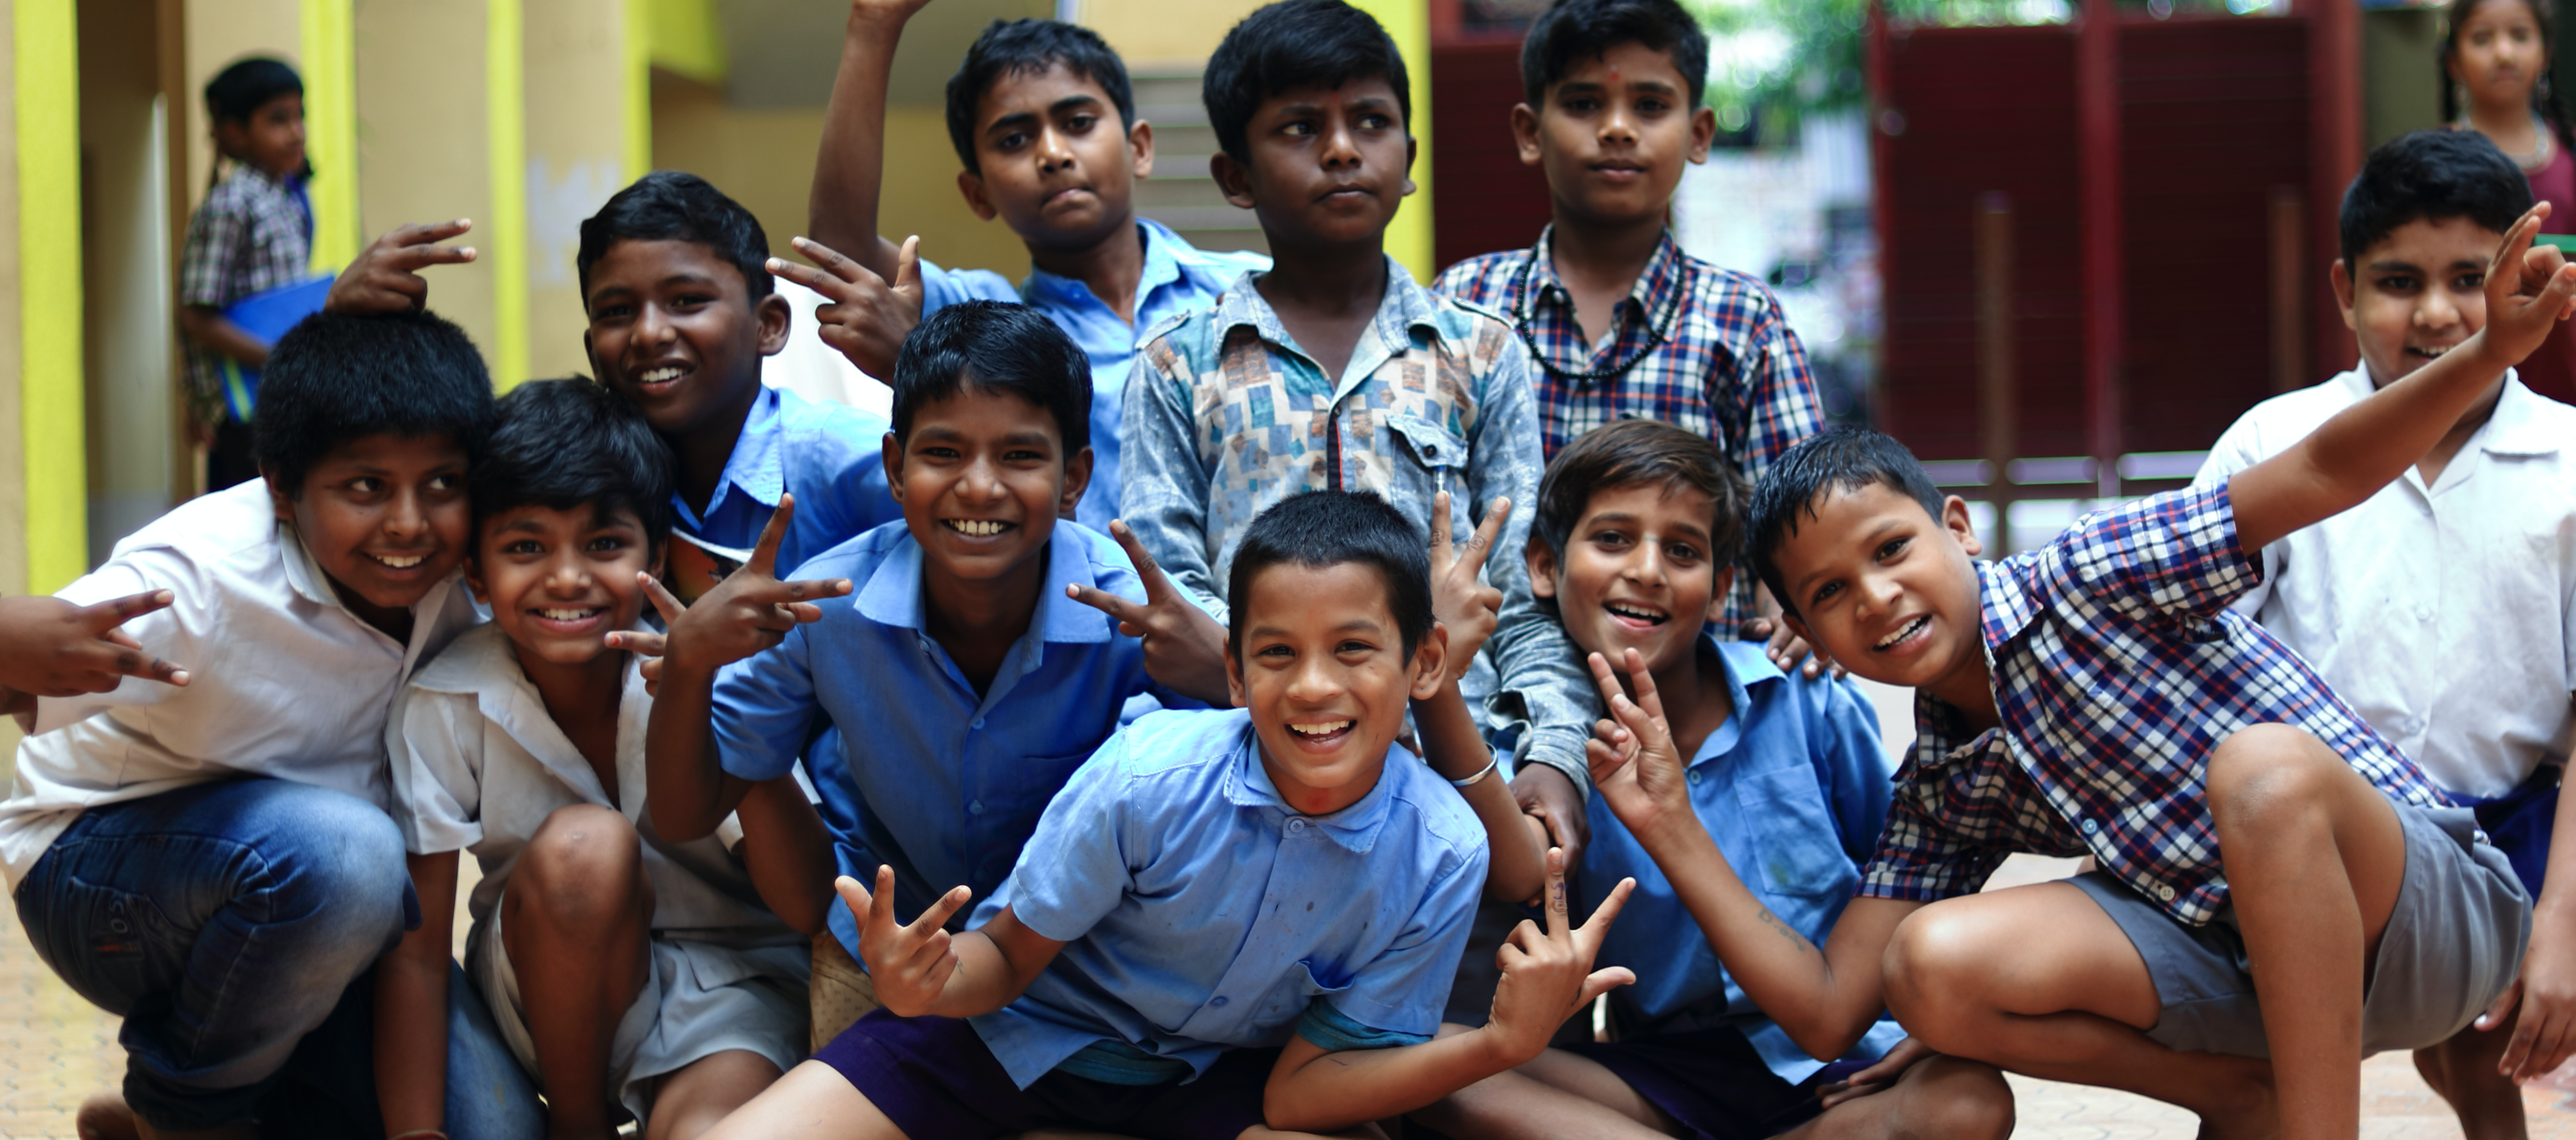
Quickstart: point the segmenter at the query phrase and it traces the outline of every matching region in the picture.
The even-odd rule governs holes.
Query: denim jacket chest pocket
[[[1838,842],[1839,832],[1813,767],[1803,761],[1745,775],[1736,782],[1735,797],[1746,817],[1762,884],[1766,892],[1810,904],[1849,895],[1858,883],[1857,870]]]
[[[1395,411],[1384,418],[1385,427],[1405,459],[1390,475],[1397,483],[1395,495],[1419,502],[1425,519],[1437,493],[1446,489],[1451,495],[1451,524],[1454,535],[1470,534],[1475,526],[1470,513],[1474,497],[1468,470],[1468,441],[1437,422],[1416,414]]]

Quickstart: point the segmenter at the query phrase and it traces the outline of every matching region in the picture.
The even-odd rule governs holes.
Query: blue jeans
[[[250,779],[203,784],[87,810],[51,846],[15,892],[18,914],[38,954],[76,993],[125,1019],[118,1038],[129,1057],[123,1093],[137,1114],[158,1130],[190,1130],[258,1119],[267,1136],[381,1136],[372,1060],[372,966],[419,918],[394,821],[371,804],[343,793],[282,780]],[[535,1096],[461,972],[451,972],[447,1131],[458,1140],[540,1135],[544,1118]]]

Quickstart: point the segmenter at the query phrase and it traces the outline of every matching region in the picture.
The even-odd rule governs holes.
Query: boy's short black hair
[[[945,115],[952,142],[967,172],[981,174],[974,144],[977,111],[982,98],[995,83],[1008,76],[1040,72],[1057,65],[1102,87],[1120,114],[1122,133],[1136,122],[1131,82],[1121,57],[1091,29],[1052,19],[995,20],[975,40],[946,86]]]
[[[665,170],[652,172],[614,194],[596,214],[580,223],[576,268],[586,304],[591,270],[620,241],[676,240],[705,245],[736,267],[745,279],[747,300],[754,304],[774,291],[766,265],[770,253],[762,227],[751,212],[695,174]]]
[[[1247,132],[1252,117],[1262,101],[1292,88],[1307,86],[1337,87],[1357,79],[1382,78],[1392,87],[1409,132],[1411,109],[1407,68],[1397,45],[1371,15],[1340,0],[1280,0],[1255,11],[1229,31],[1204,68],[1202,100],[1221,149],[1239,162],[1249,163]]]
[[[1659,485],[1667,494],[1688,490],[1704,494],[1713,501],[1709,528],[1711,564],[1721,567],[1733,565],[1739,557],[1749,490],[1743,478],[1710,439],[1662,421],[1626,418],[1593,430],[1561,449],[1549,463],[1540,482],[1531,532],[1561,565],[1573,533],[1596,493],[1643,484]]]
[[[2406,133],[2373,150],[2345,192],[2339,214],[2340,256],[2357,281],[2360,277],[2358,260],[2363,253],[2409,222],[2465,217],[2482,228],[2502,235],[2534,204],[2529,184],[2517,165],[2481,133],[2468,130],[2428,129]]]
[[[1426,537],[1402,513],[1372,491],[1316,490],[1293,495],[1259,513],[1244,533],[1228,572],[1229,652],[1239,656],[1247,618],[1250,584],[1259,572],[1286,563],[1316,570],[1356,562],[1376,569],[1386,582],[1388,607],[1397,624],[1403,651],[1408,660],[1435,625]]]
[[[908,446],[913,419],[923,406],[954,395],[970,384],[981,390],[1006,392],[1050,413],[1058,426],[1066,460],[1089,444],[1089,423],[1093,394],[1088,357],[1055,322],[1024,304],[976,300],[943,306],[906,334],[894,372],[891,426],[897,440]]]
[[[336,448],[366,436],[387,433],[405,437],[452,436],[475,463],[495,420],[495,403],[485,363],[469,337],[452,322],[427,311],[360,316],[323,312],[307,317],[277,341],[263,370],[253,417],[256,455],[260,469],[291,497],[299,495],[309,469]]]
[[[1752,494],[1747,529],[1751,557],[1757,571],[1785,612],[1797,612],[1774,556],[1779,546],[1799,530],[1800,516],[1815,518],[1817,499],[1830,488],[1854,492],[1878,484],[1916,501],[1936,523],[1941,519],[1945,497],[1910,450],[1890,436],[1868,429],[1843,426],[1829,428],[1803,440],[1779,456],[1764,474]]]
[[[238,60],[224,68],[204,87],[203,96],[209,116],[215,123],[246,122],[263,106],[281,95],[302,95],[304,90],[299,74],[288,64],[270,57],[254,56]]]
[[[1572,62],[1583,57],[1601,58],[1611,49],[1630,42],[1668,55],[1688,86],[1691,109],[1700,106],[1708,70],[1709,43],[1701,26],[1674,0],[1559,0],[1535,20],[1523,42],[1520,65],[1527,105],[1541,109],[1548,86],[1562,79]]]
[[[558,511],[589,506],[599,518],[623,509],[636,515],[653,550],[661,548],[673,525],[674,457],[637,405],[584,377],[526,382],[498,401],[498,417],[484,450],[470,470],[467,484],[478,528],[505,511],[532,504]]]

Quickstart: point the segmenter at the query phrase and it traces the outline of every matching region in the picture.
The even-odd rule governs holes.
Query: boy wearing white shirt
[[[575,378],[522,385],[510,394],[470,483],[477,533],[465,580],[493,614],[422,669],[397,699],[386,734],[396,809],[427,915],[380,971],[377,1005],[388,1135],[433,1135],[441,1129],[443,1032],[458,851],[471,850],[484,872],[471,897],[467,972],[519,1062],[546,1090],[549,1135],[605,1135],[620,1104],[656,1140],[689,1140],[773,1081],[804,1055],[810,932],[819,929],[833,865],[820,820],[792,775],[754,785],[739,810],[750,821],[683,844],[660,837],[647,819],[644,739],[652,701],[631,649],[651,646],[650,635],[631,639],[673,527],[673,458],[638,407],[598,384]],[[782,509],[762,541],[773,548],[788,521]]]
[[[2576,409],[2535,395],[2509,372],[2402,478],[2357,507],[2263,548],[2263,582],[2233,605],[2308,660],[2352,709],[2414,760],[2455,803],[2476,808],[2479,821],[2537,901],[2520,983],[2469,1030],[2415,1054],[2419,1071],[2454,1107],[2470,1140],[2523,1135],[2522,1101],[2515,1082],[2553,1070],[2576,1043],[2576,905],[2567,896],[2576,872],[2561,868],[2556,892],[2543,888],[2563,769],[2576,727],[2576,453]],[[2464,341],[2485,325],[2484,271],[2504,233],[2531,202],[2526,182],[2510,160],[2475,133],[2423,131],[2390,144],[2395,162],[2375,157],[2345,196],[2340,220],[2342,257],[2330,271],[2338,302],[2357,339],[2363,367],[2257,405],[2220,437],[2197,481],[2211,487],[2293,445],[2325,421]]]
[[[281,339],[271,356],[256,411],[261,479],[184,505],[120,543],[107,564],[59,593],[75,605],[165,590],[170,604],[124,624],[139,653],[185,665],[185,686],[130,679],[102,695],[34,700],[10,799],[0,806],[0,862],[35,950],[79,994],[125,1019],[119,1038],[129,1057],[122,1099],[98,1098],[84,1108],[82,1128],[230,1136],[299,1125],[328,1135],[380,1126],[367,1046],[367,970],[418,916],[387,805],[381,734],[392,697],[415,667],[476,619],[455,575],[468,532],[464,474],[494,415],[489,379],[472,343],[450,322],[420,313],[386,317],[315,316]],[[480,1042],[468,1009],[450,1008],[454,1050],[447,1061],[482,1091],[451,1116],[458,1137],[513,1133],[534,1100]]]

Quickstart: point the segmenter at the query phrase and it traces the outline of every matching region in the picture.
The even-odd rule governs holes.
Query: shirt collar
[[[1980,580],[1980,613],[1985,651],[1990,665],[1997,650],[2027,627],[2037,615],[2037,607],[2026,586],[2013,569],[2014,558],[1997,561],[1974,561]]]
[[[1702,638],[1711,648],[1727,686],[1731,711],[1725,722],[1707,736],[1690,762],[1691,767],[1714,760],[1731,752],[1739,743],[1753,703],[1752,690],[1757,686],[1768,686],[1785,682],[1786,676],[1767,656],[1766,647],[1762,642],[1725,640],[1703,630]]]
[[[718,487],[702,519],[714,516],[724,501],[727,487],[737,488],[753,500],[773,510],[780,500],[784,481],[784,461],[782,442],[784,410],[780,390],[763,385],[744,421]]]
[[[1166,227],[1149,219],[1138,218],[1136,226],[1144,254],[1136,292],[1137,307],[1141,316],[1144,300],[1158,289],[1180,280],[1183,272],[1177,254],[1178,235]],[[1034,304],[1044,300],[1099,299],[1083,281],[1056,274],[1033,266],[1021,289],[1023,298]]]
[[[1390,256],[1385,258],[1388,275],[1385,293],[1369,327],[1391,357],[1411,347],[1411,332],[1418,328],[1435,338],[1446,338],[1436,318],[1438,299],[1419,285],[1403,265]],[[1264,271],[1247,269],[1218,299],[1214,308],[1218,342],[1223,343],[1237,327],[1249,327],[1264,340],[1305,356],[1305,351],[1292,340],[1274,310],[1260,294],[1254,282]],[[1466,345],[1453,343],[1452,349],[1463,351]]]
[[[2497,404],[2483,430],[2482,450],[2490,454],[2524,456],[2555,454],[2561,449],[2563,443],[2537,421],[2538,402],[2541,398],[2530,390],[2509,370]]]
[[[1292,819],[1303,819],[1352,852],[1365,853],[1371,849],[1388,816],[1399,764],[1420,762],[1397,746],[1390,746],[1374,786],[1358,801],[1327,816],[1303,816],[1285,803],[1260,760],[1260,742],[1246,712],[1243,731],[1223,790],[1231,803],[1244,807],[1276,809]]]
[[[600,805],[613,802],[596,773],[545,708],[541,695],[516,658],[506,634],[488,622],[465,635],[423,669],[412,684],[424,690],[474,698],[479,712],[564,784]],[[642,736],[650,708],[637,656],[629,653],[623,667],[617,743],[617,768],[621,789],[644,787]],[[613,797],[629,820],[639,821],[643,798],[640,794]],[[639,622],[636,631],[650,632]]]
[[[1099,588],[1093,567],[1079,540],[1060,520],[1048,544],[1046,573],[1030,625],[1048,643],[1102,643],[1111,639],[1110,621],[1100,611],[1063,597],[1066,583]],[[902,533],[856,594],[856,608],[861,616],[878,624],[917,631],[926,630],[923,584],[924,551],[908,530]]]
[[[1632,303],[1631,315],[1655,313],[1657,299],[1670,296],[1684,284],[1683,276],[1687,268],[1686,258],[1668,226],[1662,233],[1657,246],[1634,283],[1626,300]],[[1520,255],[1530,261],[1529,288],[1532,297],[1523,303],[1535,307],[1538,298],[1565,287],[1553,265],[1553,223],[1549,223],[1535,244]],[[1561,300],[1567,312],[1571,313],[1571,297],[1567,296]]]

